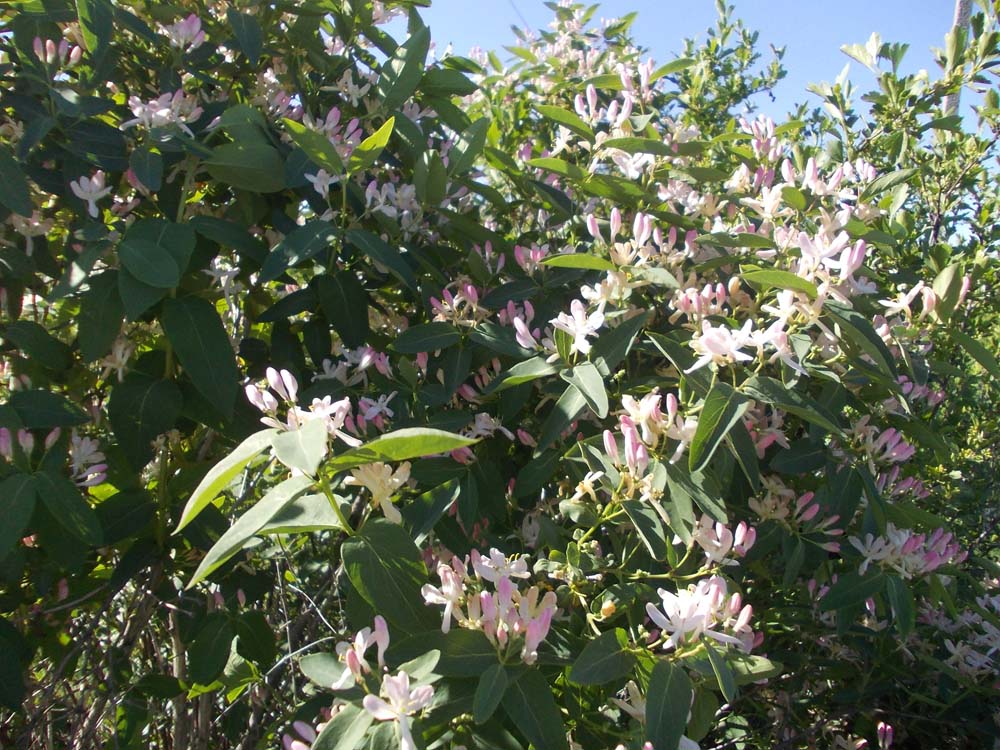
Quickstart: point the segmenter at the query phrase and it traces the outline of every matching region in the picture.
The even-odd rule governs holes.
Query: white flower
[[[373,498],[372,503],[380,506],[386,518],[393,523],[399,524],[402,520],[401,514],[391,502],[391,496],[397,492],[410,478],[410,462],[403,462],[395,471],[389,466],[382,462],[374,462],[352,470],[352,476],[345,479],[345,484],[365,486],[372,494]]]
[[[718,365],[732,363],[738,361],[748,361],[754,359],[749,355],[738,350],[751,343],[751,334],[752,320],[747,320],[743,327],[736,331],[725,325],[714,327],[707,321],[703,321],[701,335],[691,340],[690,345],[701,357],[684,373],[689,373],[713,362]]]
[[[593,346],[587,341],[587,337],[595,335],[604,323],[604,314],[599,310],[588,315],[584,304],[579,300],[575,300],[570,304],[571,316],[561,312],[558,317],[549,321],[556,328],[572,335],[574,339],[571,351],[576,351],[582,354],[588,354]]]
[[[331,185],[338,183],[340,181],[340,177],[336,175],[332,175],[324,169],[320,169],[316,174],[308,174],[304,175],[305,179],[311,183],[316,191],[325,199],[329,197],[329,192]]]
[[[205,40],[206,36],[201,27],[201,22],[198,16],[191,13],[188,17],[164,28],[164,32],[168,35],[170,45],[185,51],[192,51],[201,45]]]
[[[748,625],[753,609],[748,605],[741,608],[741,598],[738,593],[728,597],[726,581],[717,575],[674,593],[658,588],[662,609],[651,603],[646,604],[647,614],[667,638],[663,648],[676,648],[683,644],[699,639],[701,635],[706,635],[720,642],[735,645],[748,652],[754,636]],[[730,630],[734,635],[722,632],[715,628]]]
[[[365,696],[363,700],[364,708],[378,721],[398,721],[401,739],[401,750],[417,750],[409,725],[409,716],[428,706],[433,698],[434,690],[431,685],[424,685],[411,690],[409,674],[401,670],[396,676],[386,676],[383,681],[381,692],[388,700],[370,694]]]
[[[136,348],[127,338],[118,337],[113,344],[111,351],[101,362],[104,368],[101,377],[105,381],[112,372],[116,374],[118,382],[122,381],[126,370],[128,361]]]
[[[490,548],[489,557],[484,557],[476,550],[471,551],[471,559],[473,568],[477,575],[485,580],[495,583],[502,578],[526,578],[531,577],[528,569],[526,556],[511,558],[509,561],[503,552],[495,548]]]
[[[95,218],[99,215],[96,202],[102,199],[112,192],[112,187],[105,187],[105,173],[98,169],[91,178],[81,176],[78,180],[71,181],[70,187],[75,196],[88,204],[88,211],[90,216]]]
[[[155,99],[144,102],[137,96],[131,96],[127,102],[135,118],[121,123],[120,129],[124,130],[137,125],[148,129],[157,128],[165,128],[171,125],[176,125],[193,137],[193,133],[185,124],[197,120],[202,114],[203,110],[198,104],[197,96],[185,94],[183,90],[179,89],[173,93],[165,93]]]

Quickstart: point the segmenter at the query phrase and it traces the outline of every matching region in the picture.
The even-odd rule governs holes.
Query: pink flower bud
[[[589,214],[586,219],[586,224],[588,231],[594,239],[603,240],[596,216],[592,214]]]
[[[616,207],[612,209],[610,216],[610,235],[612,242],[621,230],[622,222],[621,211]]]
[[[617,467],[621,465],[619,453],[616,439],[613,433],[609,430],[605,430],[603,434],[604,445],[606,454],[611,460],[612,464]]]
[[[17,435],[18,445],[24,453],[30,455],[34,448],[34,436],[28,431],[24,429],[19,429]]]

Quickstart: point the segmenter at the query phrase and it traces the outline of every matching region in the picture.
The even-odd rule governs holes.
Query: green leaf
[[[803,565],[805,557],[805,543],[801,537],[797,536],[786,536],[785,541],[791,544],[791,552],[789,553],[786,545],[785,553],[783,564],[782,585],[788,587],[793,586],[798,577]]]
[[[509,685],[502,701],[503,707],[510,720],[520,733],[530,741],[536,748],[548,750],[567,750],[566,731],[560,711],[547,680],[537,668],[529,668],[516,680]]]
[[[0,562],[4,559],[22,537],[35,509],[36,499],[35,478],[27,474],[14,474],[0,482],[0,494],[4,521],[0,526]]]
[[[770,468],[774,471],[789,475],[801,475],[821,469],[826,462],[827,454],[826,446],[821,443],[816,443],[805,440],[795,442],[789,449],[780,450],[770,461]]]
[[[235,477],[258,455],[269,448],[277,430],[270,428],[255,433],[247,438],[208,471],[190,497],[184,508],[174,533],[178,533],[189,523],[230,484]]]
[[[757,248],[772,249],[776,247],[774,242],[771,238],[751,233],[733,233],[717,232],[712,234],[701,235],[696,238],[696,242],[723,247],[736,248]]]
[[[131,226],[118,246],[117,251],[122,265],[139,282],[155,289],[169,289],[177,286],[190,261],[196,242],[194,230],[189,226],[158,219],[140,219]]]
[[[162,246],[143,239],[132,238],[127,234],[117,248],[120,261],[133,277],[142,283],[157,289],[168,289],[176,287],[180,283],[181,271],[172,255]]]
[[[258,534],[295,534],[330,529],[343,529],[342,523],[325,495],[319,494],[307,494],[299,497],[283,509],[259,530]],[[347,501],[335,496],[335,499],[343,505]]]
[[[127,317],[131,321],[137,320],[150,308],[162,299],[167,293],[167,289],[152,287],[139,281],[124,267],[118,270],[118,280],[119,292]]]
[[[108,409],[109,420],[118,443],[126,457],[135,469],[141,469],[152,457],[153,451],[151,443],[156,437],[172,428],[182,409],[183,397],[178,387],[172,381],[152,379],[140,373],[131,373],[112,389]]]
[[[581,181],[587,179],[588,173],[583,169],[564,160],[553,157],[540,157],[530,159],[525,162],[528,166],[545,170],[575,180]]]
[[[643,502],[630,500],[621,502],[623,508],[650,554],[656,560],[666,560],[667,552],[666,535],[659,516],[649,504]]]
[[[717,496],[704,487],[705,477],[699,472],[689,472],[674,464],[663,464],[667,474],[667,484],[670,501],[666,506],[673,530],[687,543],[691,540],[689,528],[695,521],[692,503],[715,520],[724,523],[728,521],[725,507]]]
[[[254,16],[240,12],[230,7],[227,11],[227,18],[236,38],[239,47],[252,66],[256,67],[258,63],[263,50],[263,36],[261,28]]]
[[[273,452],[276,458],[289,468],[310,476],[315,476],[319,465],[327,453],[328,437],[325,421],[321,419],[311,419],[298,429],[280,432],[272,437]]]
[[[232,641],[235,635],[227,614],[223,612],[214,612],[207,615],[197,633],[188,648],[188,680],[196,684],[208,685],[221,675],[229,659]]]
[[[447,173],[446,168],[439,154],[435,151],[424,151],[415,165],[413,181],[417,196],[423,205],[434,208],[438,208],[444,199],[447,186]]]
[[[605,258],[585,253],[564,253],[547,257],[541,261],[542,265],[559,268],[574,268],[591,270],[612,271],[616,269],[615,265]]]
[[[700,471],[708,464],[722,440],[733,426],[737,423],[749,406],[749,400],[726,383],[716,382],[706,397],[689,450],[689,469],[693,472]]]
[[[152,192],[157,192],[162,188],[163,166],[163,161],[159,150],[154,147],[136,147],[129,156],[129,164],[137,180]]]
[[[559,369],[555,364],[547,363],[545,357],[539,356],[518,363],[495,378],[487,387],[486,393],[498,392],[542,377],[556,373]]]
[[[821,404],[813,399],[796,391],[777,380],[758,374],[742,384],[739,389],[751,398],[769,404],[819,426],[836,435],[843,435],[843,430],[837,423],[837,418]]]
[[[374,164],[382,152],[392,134],[396,118],[390,117],[378,130],[359,144],[350,155],[347,167],[348,174],[355,175],[366,170]]]
[[[50,370],[57,371],[65,370],[71,364],[72,352],[69,346],[49,333],[44,326],[29,320],[19,320],[10,324],[3,330],[2,335],[6,341],[13,344],[23,355]]]
[[[66,149],[81,159],[101,169],[113,172],[123,172],[128,168],[127,143],[124,135],[118,128],[100,120],[86,119],[68,126],[63,125],[66,142]]]
[[[643,313],[629,318],[611,329],[603,329],[593,346],[590,355],[591,360],[596,364],[604,377],[609,377],[628,354],[638,333],[649,320],[649,313]],[[602,367],[607,369],[606,373]]]
[[[867,187],[858,199],[863,202],[869,202],[879,194],[905,182],[918,173],[918,168],[907,168],[884,174],[877,178]]]
[[[232,142],[214,148],[210,159],[206,160],[204,164],[210,175],[216,180],[238,189],[258,193],[269,193],[278,192],[285,189],[284,164],[278,151],[266,143]]]
[[[946,323],[949,322],[957,304],[960,296],[963,283],[962,263],[952,263],[939,272],[932,283],[932,290],[937,298],[937,303],[934,308],[933,313],[934,317]]]
[[[343,164],[339,154],[333,144],[326,135],[286,117],[283,121],[287,132],[295,144],[301,148],[312,162],[332,175],[341,175],[343,171]]]
[[[82,294],[78,322],[78,341],[83,361],[90,362],[103,358],[108,353],[120,333],[125,314],[124,308],[118,289],[118,271],[109,270],[90,278],[88,290]]]
[[[555,106],[547,105],[538,105],[534,108],[544,117],[566,127],[571,131],[593,143],[595,139],[595,135],[593,129],[581,118],[575,113],[567,109]]]
[[[185,297],[177,299],[169,299],[164,304],[160,322],[181,365],[200,393],[224,416],[230,418],[240,387],[240,376],[232,346],[222,321],[213,304],[198,297]]]
[[[290,231],[270,253],[265,260],[262,268],[261,281],[273,281],[283,274],[286,270],[316,256],[330,248],[337,236],[337,229],[327,222],[319,219],[309,221],[304,225]]]
[[[412,292],[418,292],[418,285],[412,269],[407,263],[398,249],[391,246],[379,237],[371,232],[359,229],[351,229],[346,234],[346,240],[357,248],[377,264],[384,267],[406,285]]]
[[[80,29],[86,48],[93,59],[101,56],[107,48],[112,38],[114,8],[108,0],[76,0],[76,6]]]
[[[26,692],[24,673],[30,659],[30,652],[21,634],[6,619],[0,618],[0,704],[15,712],[19,712]]]
[[[886,575],[885,580],[885,587],[886,593],[900,637],[904,639],[914,630],[916,623],[916,609],[913,595],[910,589],[899,575]]]
[[[90,421],[89,417],[75,406],[63,395],[46,390],[37,389],[33,390],[16,391],[11,394],[8,402],[17,414],[26,429],[50,429],[56,427],[70,427],[85,424]]]
[[[319,734],[316,740],[311,746],[311,750],[356,750],[363,738],[374,721],[374,717],[366,710],[358,706],[348,703],[342,705],[338,711]]]
[[[872,572],[863,576],[853,570],[843,575],[832,585],[830,589],[819,601],[819,606],[822,611],[838,610],[843,608],[862,604],[867,599],[883,590],[885,583],[885,576],[881,571]]]
[[[439,68],[433,68],[426,71],[420,84],[420,91],[425,95],[443,97],[459,96],[463,97],[475,93],[478,89],[477,85],[458,70]],[[454,57],[449,56],[448,60],[454,60]]]
[[[334,471],[341,471],[375,461],[396,462],[443,453],[474,444],[479,441],[458,434],[431,428],[404,428],[383,435],[361,446],[352,449],[330,459],[326,465]]]
[[[604,140],[599,146],[603,149],[616,149],[624,151],[630,154],[643,153],[672,157],[678,155],[672,145],[657,139],[633,137],[621,137]]]
[[[106,546],[116,544],[124,540],[133,540],[149,525],[156,515],[156,504],[147,492],[141,489],[124,489],[103,500],[96,506],[95,511],[103,531],[102,545]]]
[[[705,650],[721,691],[726,701],[731,703],[735,699],[737,690],[735,680],[733,673],[725,659],[706,637],[700,641]]]
[[[588,643],[572,666],[569,677],[572,682],[582,685],[598,685],[620,680],[630,673],[635,665],[635,656],[628,651],[628,636],[624,629],[618,628],[602,634]]]
[[[788,206],[800,211],[805,210],[807,202],[805,194],[799,189],[790,185],[786,185],[781,189],[782,199]]]
[[[482,151],[485,145],[487,135],[491,122],[488,118],[482,117],[471,123],[458,137],[449,154],[448,173],[454,175],[460,175],[470,170]]]
[[[597,417],[602,419],[607,416],[609,405],[605,384],[597,367],[592,362],[584,362],[575,366],[570,370],[563,371],[560,375],[566,382],[571,384],[578,390]]]
[[[759,462],[755,446],[745,425],[737,422],[730,430],[725,438],[725,442],[735,457],[744,475],[749,482],[752,489],[756,489],[760,484]]]
[[[428,578],[421,554],[404,528],[383,519],[376,518],[368,520],[361,530],[342,545],[342,557],[345,569],[353,585],[360,595],[392,624],[411,631],[421,624],[430,625],[435,616],[432,610],[424,605],[420,590]]]
[[[1000,381],[1000,363],[992,352],[973,338],[957,329],[952,329],[951,335],[992,377]]]
[[[838,323],[842,330],[842,334],[869,356],[883,372],[895,383],[898,376],[895,360],[883,340],[875,331],[870,321],[853,309],[845,305],[828,301],[825,306],[828,313]]]
[[[481,675],[473,698],[473,717],[476,724],[482,724],[489,720],[499,706],[507,689],[509,682],[505,667],[501,664],[493,664]]]
[[[777,269],[766,269],[743,266],[739,275],[744,279],[756,285],[803,292],[811,299],[815,300],[818,294],[818,290],[815,284],[804,279],[791,272]]]
[[[189,589],[209,575],[243,548],[246,543],[278,513],[301,493],[311,486],[313,479],[303,476],[297,476],[286,480],[271,489],[253,506],[235,521],[210,549],[199,565],[186,587]]]
[[[367,342],[370,331],[368,309],[368,295],[355,273],[349,270],[343,270],[332,274],[321,274],[314,277],[311,284],[316,290],[320,305],[328,322],[332,325],[347,347],[354,348],[362,346]]]
[[[557,401],[543,425],[538,441],[538,450],[543,450],[552,445],[577,417],[587,403],[586,397],[573,385],[569,385]]]
[[[333,653],[317,653],[302,657],[298,662],[299,669],[306,678],[316,685],[326,690],[330,690],[338,681],[343,674],[346,665]]]
[[[650,82],[656,81],[665,76],[680,72],[692,66],[696,63],[695,59],[687,57],[682,57],[674,60],[663,65],[654,71],[650,77]]]
[[[397,336],[391,346],[396,352],[406,354],[415,354],[423,352],[432,352],[449,347],[461,340],[461,333],[451,324],[443,321],[415,325],[408,328]]]
[[[509,357],[520,358],[529,352],[517,342],[516,334],[513,328],[490,321],[483,321],[470,331],[469,341]]]
[[[254,662],[260,666],[271,666],[277,654],[275,634],[263,611],[257,610],[250,610],[241,614],[235,622],[238,640],[236,647],[237,653],[245,658]]]
[[[498,658],[496,647],[490,642],[482,631],[453,627],[448,634],[442,633],[439,626],[430,631],[409,636],[391,646],[390,652],[396,661],[418,658],[432,648],[438,650],[441,655],[434,672],[446,677],[480,677],[484,671],[497,664]]]
[[[63,476],[46,472],[36,472],[34,476],[34,485],[38,497],[52,517],[75,539],[88,545],[97,546],[103,542],[103,534],[97,515],[76,486],[68,479]]]
[[[683,668],[665,659],[659,659],[653,668],[650,678],[646,699],[646,737],[657,750],[677,750],[685,730],[693,692],[690,679]]]
[[[386,111],[396,110],[415,92],[424,74],[426,57],[429,49],[430,35],[428,27],[421,27],[414,32],[406,42],[398,47],[392,56],[380,68],[378,82],[376,86],[376,97]]]
[[[731,650],[726,656],[734,675],[736,685],[748,684],[753,682],[778,676],[783,672],[782,664],[770,660],[762,656],[741,653],[737,650]]]
[[[20,165],[6,145],[0,145],[0,204],[15,213],[25,217],[31,217],[34,207],[30,192],[29,184],[22,170]]]

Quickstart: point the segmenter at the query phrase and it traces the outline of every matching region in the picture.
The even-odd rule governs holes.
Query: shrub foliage
[[[18,747],[297,748],[683,748],[981,746],[994,737],[1000,637],[995,485],[997,214],[997,21],[987,12],[946,37],[937,76],[903,74],[904,46],[872,39],[844,51],[876,74],[877,88],[861,97],[846,77],[812,87],[820,102],[779,124],[751,112],[783,74],[779,53],[762,65],[752,34],[722,4],[718,25],[677,59],[656,63],[629,40],[633,16],[597,23],[596,8],[553,3],[553,26],[497,53],[442,54],[412,2],[336,0],[229,4],[27,0],[2,9],[0,128],[0,367],[0,744]],[[981,94],[958,113],[951,100]]]

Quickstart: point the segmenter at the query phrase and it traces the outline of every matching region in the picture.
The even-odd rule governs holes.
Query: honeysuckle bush
[[[993,450],[996,421],[996,254],[997,22],[991,11],[946,38],[937,75],[901,73],[904,48],[873,37],[844,51],[877,74],[878,89],[861,99],[846,77],[814,87],[822,103],[778,124],[751,109],[784,74],[726,6],[704,45],[688,41],[682,58],[656,62],[629,41],[630,18],[599,21],[596,8],[559,3],[550,30],[524,35],[503,54],[436,50],[413,2],[146,5],[86,0],[15,4],[3,11],[0,169],[3,403],[0,407],[0,741],[22,747],[603,748],[967,746],[994,738],[1000,615]],[[962,121],[947,97],[988,88]]]

